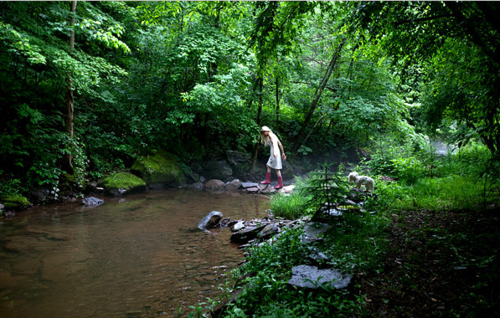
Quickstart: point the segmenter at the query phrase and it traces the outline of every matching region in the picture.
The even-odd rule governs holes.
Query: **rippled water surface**
[[[12,219],[4,221],[0,228],[0,314],[1,318],[22,317],[36,318],[123,317],[175,317],[177,308],[182,307],[186,314],[187,307],[219,294],[217,287],[227,273],[243,260],[243,253],[229,241],[230,229],[215,230],[209,235],[196,228],[197,223],[211,211],[216,210],[233,219],[242,218],[249,219],[261,216],[268,205],[267,199],[261,196],[235,193],[216,194],[184,189],[170,189],[118,198],[105,198],[106,204],[95,208],[85,208],[79,203],[70,203],[33,208]]]

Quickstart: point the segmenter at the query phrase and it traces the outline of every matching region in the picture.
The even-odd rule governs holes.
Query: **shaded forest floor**
[[[392,224],[389,230],[389,247],[383,271],[374,277],[361,276],[357,278],[361,289],[355,292],[366,295],[365,313],[372,317],[500,317],[500,264],[499,260],[500,238],[500,209],[479,212],[463,211],[446,212],[422,211],[407,211],[393,216]]]

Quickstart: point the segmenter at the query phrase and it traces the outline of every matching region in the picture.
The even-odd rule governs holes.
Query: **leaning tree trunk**
[[[66,108],[67,112],[66,121],[66,131],[71,139],[74,137],[74,100],[72,82],[72,78],[69,74],[65,82],[67,83],[66,90]],[[70,26],[73,27],[75,20],[75,16],[77,1],[71,1],[71,15]],[[69,43],[70,52],[74,51],[75,37],[75,33],[72,28],[70,36]],[[67,162],[70,169],[73,167],[72,161],[72,157],[69,153],[67,156]]]
[[[309,110],[299,133],[296,139],[296,141],[292,149],[292,157],[295,156],[299,148],[302,144],[302,140],[307,127],[309,123],[313,116],[315,110],[317,106],[322,94],[336,65],[337,60],[340,56],[341,51],[346,41],[346,38],[344,38],[334,54],[333,54],[332,58],[318,87],[315,93]]]

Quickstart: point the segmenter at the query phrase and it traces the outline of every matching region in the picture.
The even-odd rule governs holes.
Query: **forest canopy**
[[[16,180],[28,187],[53,187],[66,173],[80,179],[98,179],[112,171],[127,168],[140,155],[166,149],[186,165],[195,165],[205,160],[223,158],[229,149],[253,153],[258,145],[259,126],[271,126],[295,156],[326,152],[332,149],[372,149],[383,140],[418,151],[433,136],[459,148],[473,139],[483,143],[495,159],[499,156],[500,64],[500,7],[497,2],[316,2],[312,1],[284,2],[263,1],[245,2],[212,1],[147,2],[81,1],[61,2],[0,2],[0,104],[2,108],[0,123],[0,180],[3,184]]]

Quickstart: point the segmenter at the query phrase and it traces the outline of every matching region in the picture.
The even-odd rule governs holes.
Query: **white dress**
[[[282,161],[281,154],[279,146],[277,146],[277,152],[278,156],[276,157],[274,157],[274,149],[273,144],[270,138],[269,136],[270,151],[270,155],[269,159],[267,163],[267,166],[272,167],[270,168],[281,170],[282,168]]]

